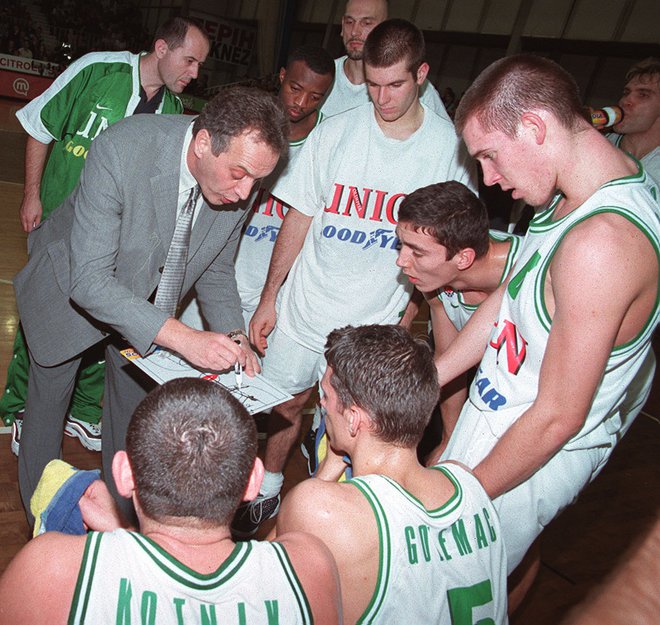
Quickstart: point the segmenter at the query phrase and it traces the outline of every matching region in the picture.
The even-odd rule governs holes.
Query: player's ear
[[[112,462],[112,473],[116,486],[118,492],[122,497],[131,498],[132,494],[135,489],[135,484],[133,472],[126,451],[122,450],[116,452]]]
[[[279,72],[279,80],[280,84],[282,84],[284,80],[286,75],[286,71],[285,67],[282,67]]]
[[[546,122],[543,116],[543,114],[529,111],[522,114],[521,117],[520,126],[525,130],[533,134],[534,140],[537,145],[542,145],[544,142],[547,130]]]
[[[474,262],[476,255],[474,249],[469,247],[459,250],[454,258],[458,269],[463,271],[470,268]]]
[[[428,63],[424,62],[423,61],[417,70],[416,75],[416,81],[418,85],[422,85],[426,79],[430,68]]]
[[[253,501],[258,495],[263,479],[265,469],[262,460],[258,457],[256,457],[253,467],[251,471],[243,497],[243,501]]]
[[[160,59],[164,57],[167,52],[169,51],[169,47],[167,43],[164,39],[158,39],[154,44],[154,50],[156,54],[156,57]]]
[[[369,415],[363,409],[353,404],[348,410],[349,414],[348,416],[349,434],[353,437],[357,435],[361,429],[365,427],[371,431],[373,423]]]

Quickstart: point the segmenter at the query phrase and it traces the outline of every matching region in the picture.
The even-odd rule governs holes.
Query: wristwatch
[[[246,338],[247,339],[248,338],[246,333],[241,329],[231,330],[227,335],[228,337],[235,342],[239,343],[240,342],[240,338],[241,336]]]

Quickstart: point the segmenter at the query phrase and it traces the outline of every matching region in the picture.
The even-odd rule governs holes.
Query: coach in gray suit
[[[19,454],[19,485],[30,522],[29,500],[46,463],[60,454],[63,426],[82,352],[99,341],[107,340],[106,392],[103,415],[103,464],[106,480],[111,477],[110,462],[116,450],[122,449],[130,414],[149,388],[117,351],[129,344],[144,354],[157,345],[172,349],[200,368],[223,371],[239,361],[250,375],[259,366],[244,334],[226,336],[232,331],[242,331],[243,322],[234,275],[233,258],[246,211],[234,204],[247,197],[255,181],[270,173],[288,147],[286,119],[276,99],[256,89],[229,88],[213,99],[193,123],[191,117],[138,115],[115,124],[92,143],[78,187],[52,215],[29,235],[29,262],[14,280],[17,302],[31,357],[27,401]],[[178,215],[197,184],[203,197],[196,203],[181,298],[194,286],[202,310],[212,332],[193,330],[149,302],[157,289]]]

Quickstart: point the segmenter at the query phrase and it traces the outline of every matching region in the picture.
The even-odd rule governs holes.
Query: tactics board
[[[215,373],[200,371],[176,354],[165,349],[159,348],[144,358],[133,349],[129,348],[121,351],[123,356],[142,370],[160,384],[175,378],[188,377],[207,379],[226,388],[229,392],[243,404],[250,414],[258,413],[289,400],[292,396],[273,385],[264,378],[258,374],[251,378],[243,373],[241,388],[238,388],[234,372]]]

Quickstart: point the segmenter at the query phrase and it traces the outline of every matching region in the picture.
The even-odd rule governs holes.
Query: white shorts
[[[497,498],[493,502],[499,514],[507,554],[509,574],[518,565],[535,539],[560,511],[575,501],[579,493],[603,468],[616,443],[616,436],[611,436],[611,446],[600,446],[591,448],[570,450],[562,449],[526,481]],[[462,462],[472,469],[489,453],[498,441],[486,423],[487,415],[481,412],[468,399],[461,412],[457,426],[440,460],[452,459]]]
[[[291,394],[296,394],[313,387],[319,382],[325,371],[326,363],[323,353],[316,352],[303,346],[276,327],[268,337],[268,347],[262,362],[262,375],[273,384]]]
[[[187,303],[179,316],[179,320],[190,327],[199,330],[204,330],[206,325],[202,315],[196,298],[192,298]],[[248,330],[250,321],[256,307],[251,307],[247,308],[242,305],[242,313],[244,321],[246,334]]]

